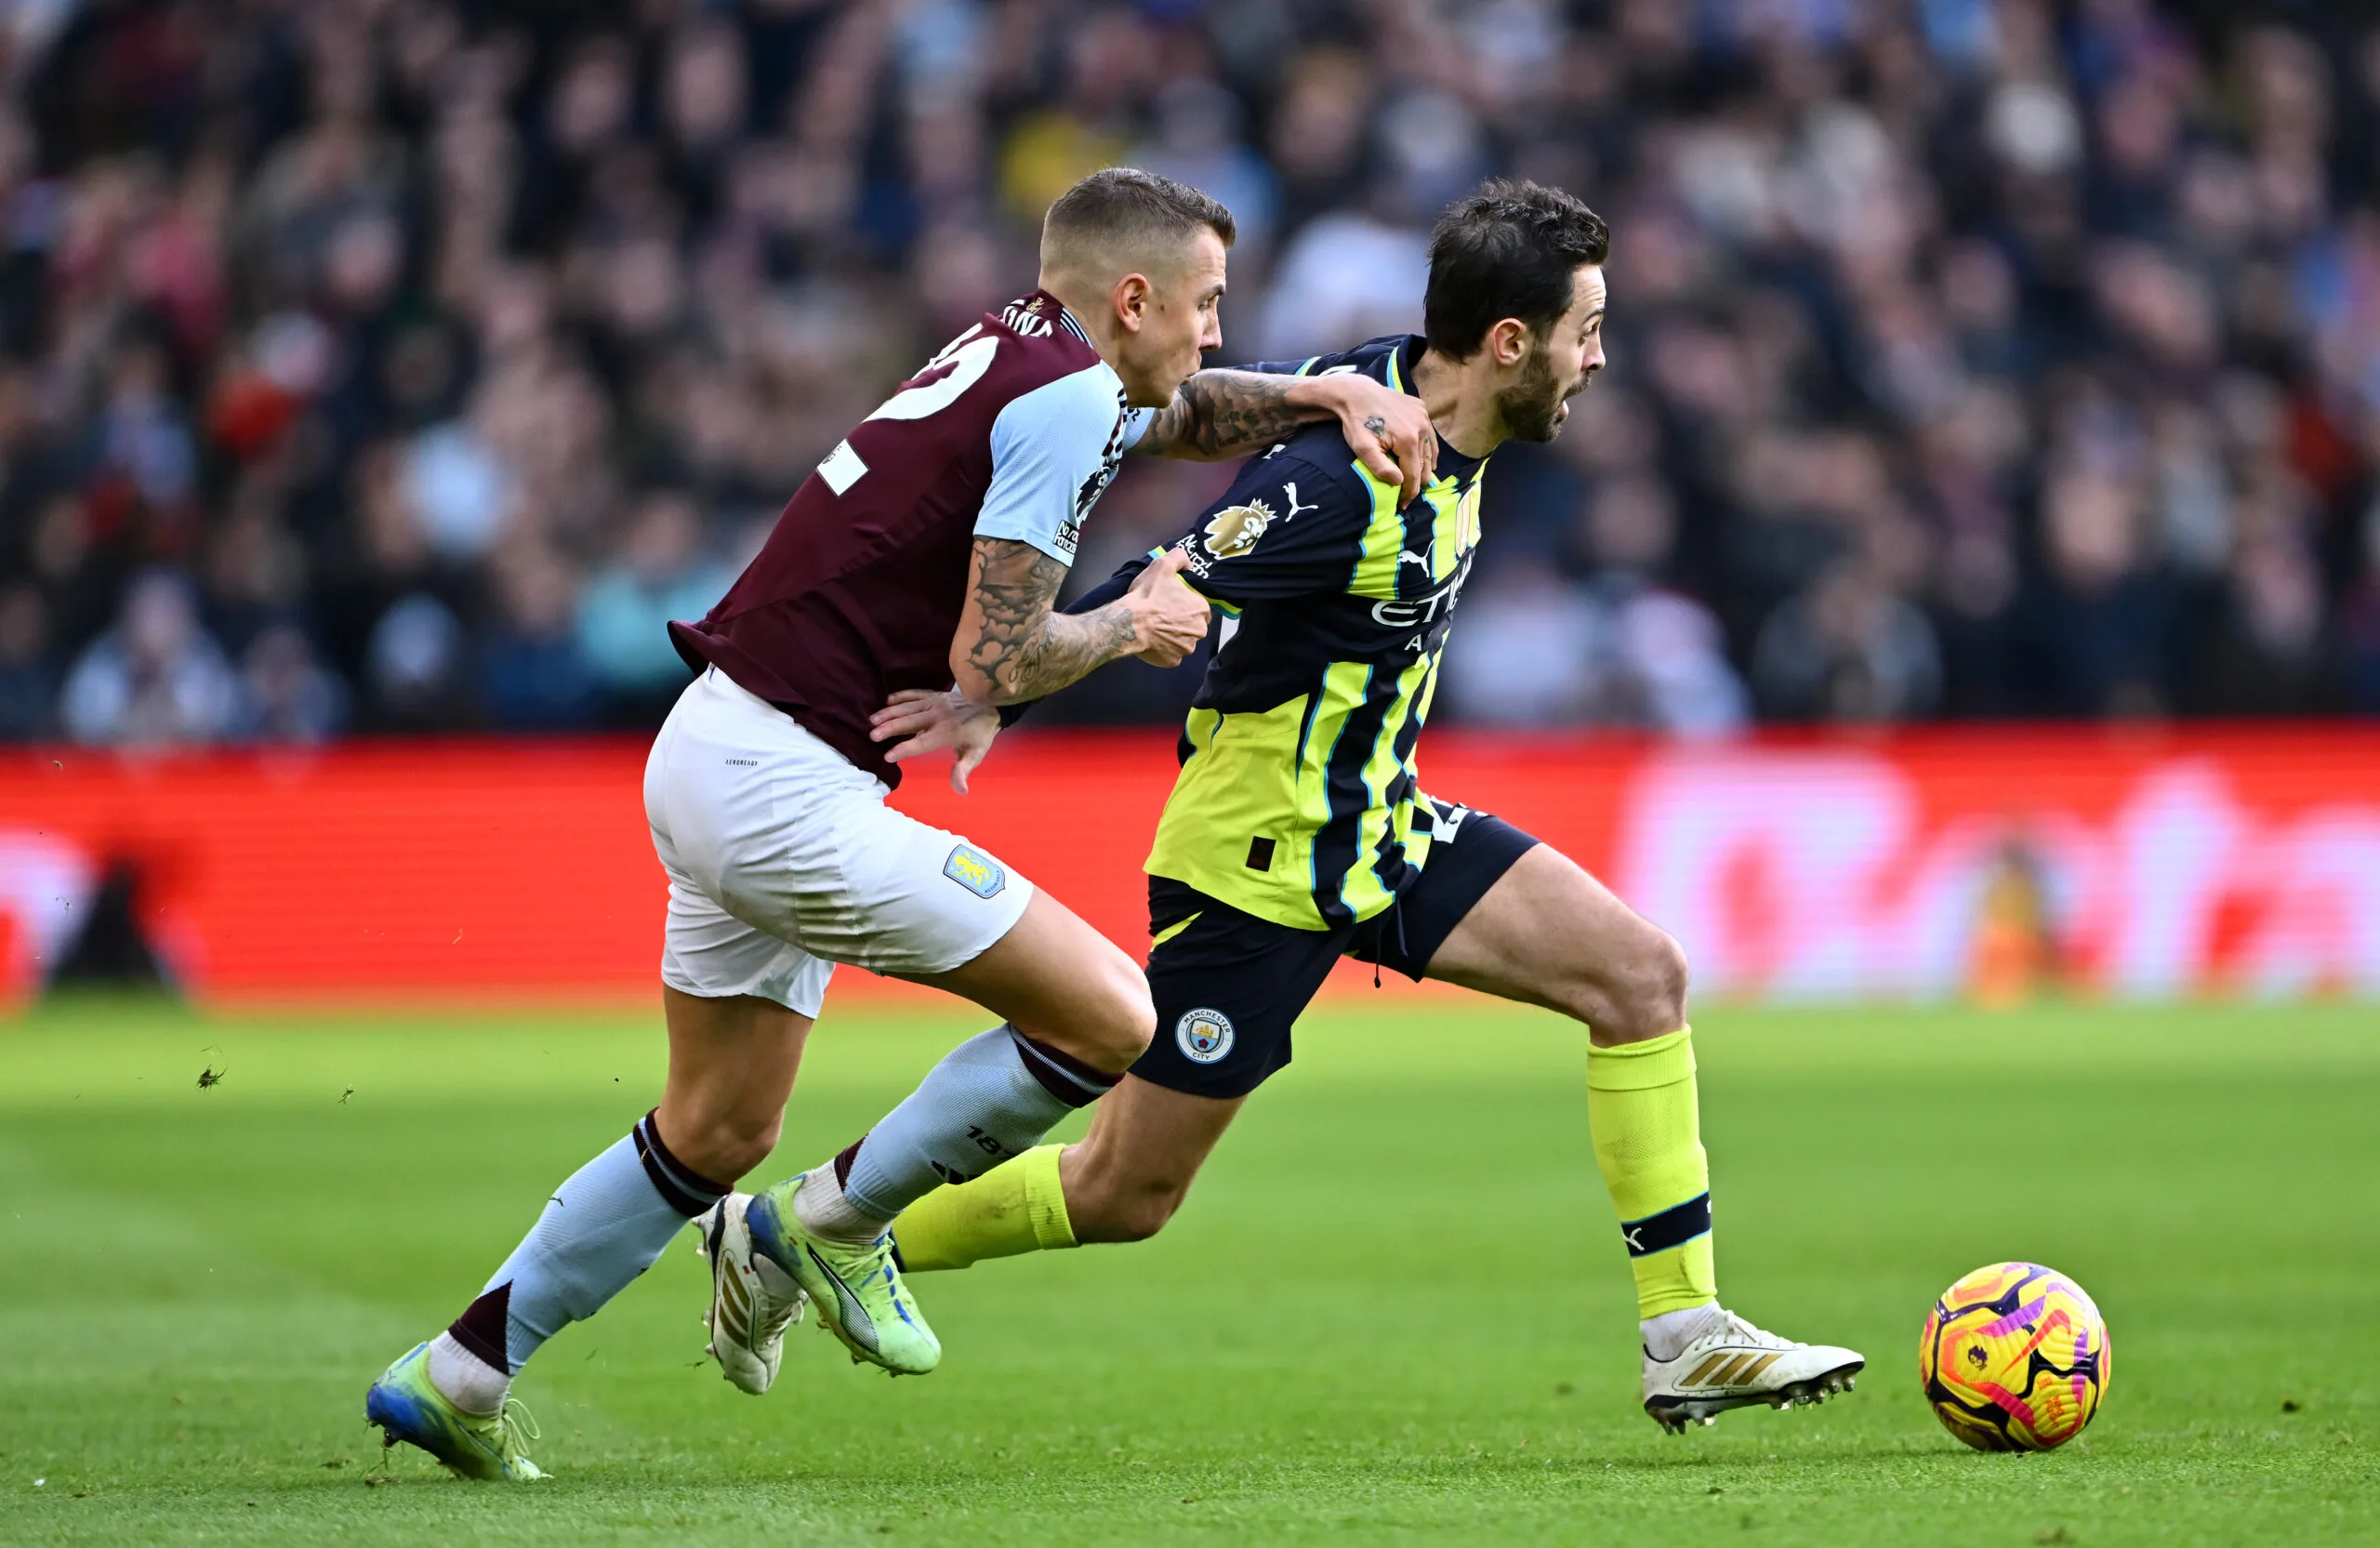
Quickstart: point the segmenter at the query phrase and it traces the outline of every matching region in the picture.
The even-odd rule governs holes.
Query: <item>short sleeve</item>
[[[1381,374],[1378,365],[1383,357],[1398,349],[1406,340],[1395,335],[1368,340],[1354,349],[1289,360],[1256,362],[1235,366],[1234,369],[1254,373],[1313,377],[1330,374],[1359,372],[1378,377]]]
[[[997,416],[991,432],[992,475],[973,530],[975,536],[1022,541],[1071,566],[1078,548],[1080,523],[1111,478],[1122,448],[1138,436],[1130,410],[1120,413],[1112,374],[1096,368],[1073,373],[1014,398]]]
[[[1233,365],[1231,369],[1250,373],[1298,376],[1309,374],[1309,369],[1327,357],[1314,356],[1302,359],[1254,362]]]
[[[1231,487],[1174,546],[1189,559],[1188,577],[1202,593],[1231,605],[1342,588],[1372,519],[1370,496],[1351,470],[1329,470],[1293,454],[1249,460]]]
[[[1253,373],[1296,376],[1313,376],[1336,367],[1353,369],[1347,364],[1356,351],[1343,351],[1289,360],[1255,362],[1236,365],[1233,369]]]

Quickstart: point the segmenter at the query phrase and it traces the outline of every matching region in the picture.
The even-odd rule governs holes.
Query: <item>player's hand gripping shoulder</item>
[[[872,713],[870,737],[877,743],[893,742],[884,754],[887,762],[897,764],[928,753],[949,749],[955,756],[948,778],[955,792],[968,794],[968,777],[983,761],[1003,725],[998,709],[972,701],[955,690],[900,690],[892,694],[884,707]]]
[[[1067,566],[1028,544],[1006,538],[975,538],[970,592],[949,661],[959,695],[978,706],[1008,705],[1041,698],[1121,655],[1136,655],[1163,667],[1177,664],[1193,651],[1207,631],[1210,603],[1179,578],[1187,557],[1175,552],[1149,564],[1122,597],[1079,615],[1055,613],[1052,606]]]
[[[1400,485],[1400,507],[1421,492],[1435,474],[1438,441],[1421,400],[1355,372],[1309,377],[1223,369],[1198,371],[1179,390],[1172,404],[1156,415],[1134,449],[1179,458],[1216,461],[1246,455],[1287,437],[1306,423],[1336,417],[1353,451],[1378,480]]]

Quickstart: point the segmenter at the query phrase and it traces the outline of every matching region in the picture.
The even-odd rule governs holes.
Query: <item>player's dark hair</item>
[[[1226,206],[1196,189],[1166,177],[1132,168],[1116,167],[1097,171],[1082,179],[1052,203],[1045,217],[1042,243],[1045,260],[1053,249],[1079,240],[1126,248],[1183,241],[1202,226],[1212,231],[1228,249],[1236,238],[1236,221]]]
[[[1609,234],[1606,221],[1584,203],[1567,192],[1527,180],[1493,179],[1445,209],[1434,230],[1424,305],[1426,339],[1429,349],[1449,359],[1467,360],[1479,350],[1489,328],[1504,318],[1516,318],[1540,337],[1571,304],[1576,269],[1602,264],[1608,255]]]

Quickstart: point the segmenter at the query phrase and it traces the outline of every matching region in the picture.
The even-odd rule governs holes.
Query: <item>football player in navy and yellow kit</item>
[[[1598,1158],[1640,1292],[1646,1409],[1672,1431],[1739,1406],[1815,1400],[1849,1386],[1860,1355],[1778,1338],[1723,1309],[1715,1297],[1710,1195],[1686,1008],[1686,964],[1678,945],[1563,855],[1493,815],[1423,793],[1414,758],[1461,594],[1481,542],[1480,484],[1489,454],[1506,439],[1551,440],[1604,360],[1606,224],[1570,194],[1527,183],[1496,182],[1448,208],[1434,234],[1423,336],[1378,338],[1344,353],[1262,368],[1309,376],[1356,372],[1422,400],[1440,441],[1434,477],[1409,502],[1350,456],[1335,426],[1303,430],[1245,463],[1227,495],[1171,548],[1186,561],[1183,576],[1224,615],[1222,641],[1186,721],[1178,778],[1148,856],[1157,1039],[1103,1105],[1080,1144],[1043,1147],[910,1205],[893,1229],[906,1268],[927,1271],[1038,1249],[1145,1238],[1162,1227],[1247,1096],[1291,1058],[1291,1025],[1342,956],[1571,1014],[1589,1028],[1587,1105]],[[879,738],[909,737],[893,757],[952,747],[971,768],[998,728],[996,714],[947,695],[902,694],[877,717]],[[1158,549],[1075,604],[1093,607],[1125,589]]]

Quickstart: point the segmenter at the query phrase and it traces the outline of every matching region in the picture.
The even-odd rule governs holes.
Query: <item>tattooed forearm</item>
[[[1066,686],[1098,667],[1141,649],[1132,612],[1123,601],[1075,616],[1052,611],[1055,597],[1067,571],[1064,564],[1023,541],[977,537],[973,544],[973,581],[952,655],[952,667],[959,690],[979,703],[1008,705],[1039,698]]]
[[[1136,448],[1140,450],[1181,458],[1216,460],[1236,456],[1282,438],[1306,423],[1332,417],[1329,409],[1299,400],[1298,388],[1312,386],[1302,378],[1263,373],[1206,369],[1191,377],[1177,392],[1172,404],[1157,414]]]

